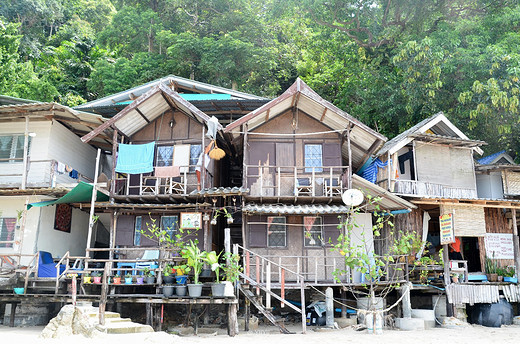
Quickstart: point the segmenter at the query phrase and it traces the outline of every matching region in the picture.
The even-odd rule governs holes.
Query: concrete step
[[[97,324],[96,328],[101,331],[110,334],[124,334],[137,333],[150,332],[154,332],[152,326],[135,323],[129,322],[127,323],[107,323],[103,326]]]
[[[99,312],[97,308],[95,308],[91,311],[85,310],[82,309],[83,313],[85,314],[90,318],[96,318],[99,316]],[[120,314],[118,313],[105,311],[105,319],[118,318],[120,318]]]

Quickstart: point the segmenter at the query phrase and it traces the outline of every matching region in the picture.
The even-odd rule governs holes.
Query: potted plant
[[[215,251],[212,251],[206,254],[205,260],[211,268],[211,270],[215,272],[216,279],[216,283],[211,284],[212,295],[215,297],[220,297],[224,296],[225,288],[225,284],[220,282],[220,278],[219,278],[221,266],[219,262],[220,257],[221,253],[217,255]]]
[[[513,283],[517,283],[518,281],[519,280],[515,277],[516,272],[514,267],[508,266],[510,267],[505,268],[504,271],[504,282]]]
[[[173,283],[175,276],[174,278],[173,271],[173,267],[171,264],[167,264],[164,269],[163,272],[163,280],[165,284],[169,284]]]
[[[204,260],[206,256],[206,252],[200,250],[196,242],[190,239],[189,243],[181,251],[181,255],[186,261],[187,268],[186,269],[187,272],[193,271],[194,278],[192,284],[188,284],[188,290],[190,297],[200,297],[202,290],[202,285],[199,281],[199,276],[202,270]]]
[[[225,207],[219,208],[221,209],[216,210],[215,214],[212,219],[210,223],[213,225],[216,225],[217,223],[217,219],[220,214],[224,215],[225,219],[226,217],[227,224],[232,224],[233,222],[233,217],[231,213],[229,213]]]
[[[121,276],[117,274],[113,276],[112,281],[113,279],[113,284],[121,284]]]
[[[140,285],[144,284],[144,276],[142,275],[137,275],[136,278],[136,283]]]
[[[175,278],[178,285],[182,285],[186,284],[187,276],[186,274],[187,266],[184,262],[184,264],[179,264],[174,266],[173,269],[174,270],[176,274]]]
[[[153,271],[150,270],[150,268],[146,267],[143,272],[143,273],[145,277],[146,284],[154,284],[155,280],[155,277]]]
[[[459,274],[455,273],[453,273],[451,274],[452,282],[454,283],[458,283],[459,281]]]
[[[86,284],[90,284],[92,283],[91,279],[91,275],[88,272],[83,274],[83,283]]]
[[[133,278],[132,274],[128,273],[125,276],[125,284],[132,284],[133,280]]]
[[[225,284],[226,282],[225,292],[224,296],[234,296],[233,285],[238,281],[240,274],[243,269],[240,263],[240,255],[229,252],[226,252],[223,257],[226,263],[222,267],[223,272],[225,277]]]
[[[93,281],[94,284],[101,284],[101,279],[102,275],[101,272],[96,271],[92,273]]]
[[[498,267],[496,261],[493,260],[486,256],[485,257],[485,271],[489,282],[494,282],[498,281],[498,277],[497,270]]]

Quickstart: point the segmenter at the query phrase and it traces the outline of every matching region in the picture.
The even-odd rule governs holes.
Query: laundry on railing
[[[180,167],[178,166],[164,166],[162,167],[155,167],[155,177],[176,177],[180,176]]]
[[[137,145],[119,144],[116,168],[115,171],[121,173],[138,174],[152,172],[153,170],[153,160],[154,156],[155,142],[151,142],[147,144]]]

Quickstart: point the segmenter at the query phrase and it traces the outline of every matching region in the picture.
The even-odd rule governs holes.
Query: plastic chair
[[[146,250],[143,255],[135,264],[135,269],[139,272],[137,273],[142,274],[142,270],[146,268],[152,269],[158,267],[157,261],[153,261],[159,259],[159,250]]]
[[[58,271],[56,267],[56,263],[55,263],[51,253],[44,251],[39,251],[38,272],[38,277],[53,277],[53,278],[57,277]],[[60,264],[59,269],[59,274],[64,272],[66,267],[62,264]]]
[[[311,183],[310,178],[306,177],[307,178],[297,178],[296,181],[296,196],[301,196],[303,195],[308,196],[312,196],[313,192],[313,185],[311,185]]]
[[[342,185],[341,181],[336,178],[326,178],[324,184],[324,192],[325,196],[331,197],[336,196],[341,196],[342,192]]]

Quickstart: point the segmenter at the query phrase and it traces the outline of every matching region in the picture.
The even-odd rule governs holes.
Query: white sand
[[[277,333],[273,327],[269,327],[248,333],[244,332],[233,338],[223,334],[215,336],[203,337],[192,336],[188,337],[180,337],[168,334],[164,332],[120,335],[102,335],[94,339],[86,338],[79,336],[57,339],[42,339],[38,338],[43,327],[10,328],[5,326],[0,326],[0,337],[2,343],[20,344],[31,343],[63,344],[104,343],[108,344],[119,343],[149,343],[166,344],[170,343],[179,344],[189,343],[214,344],[273,344],[277,343],[290,344],[297,344],[310,343],[315,344],[356,343],[404,343],[433,344],[494,343],[498,344],[511,343],[518,343],[520,336],[520,326],[504,326],[500,328],[491,328],[479,326],[470,326],[466,328],[454,329],[445,329],[441,328],[419,331],[407,331],[387,330],[381,335],[370,335],[366,331],[357,332],[349,328],[344,329],[315,332],[312,327],[308,329],[308,334],[297,334],[285,335]],[[221,329],[220,333],[224,333]]]

